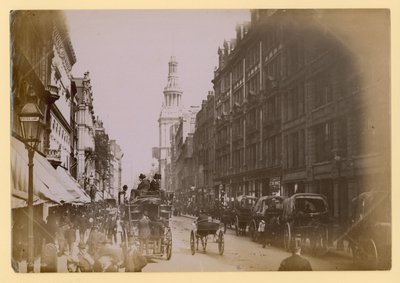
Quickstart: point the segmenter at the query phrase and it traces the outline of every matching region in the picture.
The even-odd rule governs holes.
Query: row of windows
[[[266,162],[267,167],[281,166],[282,155],[283,153],[285,167],[289,169],[303,168],[306,164],[306,129],[302,129],[283,136],[283,149],[281,135],[276,135],[264,140],[262,150],[260,150],[260,143],[256,143],[248,146],[244,149],[242,148],[232,151],[233,170],[236,172],[246,164],[249,169],[254,169],[262,162]],[[334,157],[334,150],[333,145],[334,137],[333,132],[334,124],[337,129],[337,147],[340,152],[339,155],[343,157],[347,155],[348,130],[346,118],[340,118],[335,123],[332,121],[320,124],[310,129],[312,132],[315,148],[313,162],[331,161]],[[217,164],[224,164],[226,156],[222,159],[218,157]],[[262,158],[259,157],[262,153]]]
[[[283,118],[285,122],[299,117],[305,114],[306,110],[306,83],[303,81],[291,87],[288,91],[283,93]],[[309,93],[312,99],[312,105],[309,105],[314,109],[328,104],[333,101],[332,88],[332,82],[331,77],[326,71],[316,76],[310,81]],[[270,119],[275,119],[280,117],[281,113],[281,100],[279,94],[268,98],[266,107],[263,110],[263,117]],[[243,101],[243,88],[239,88],[233,95],[233,104],[240,106]],[[253,80],[249,81],[247,89],[252,90],[252,86],[257,92],[258,90],[259,81],[258,80],[259,76],[255,76]],[[229,113],[229,104],[227,100],[227,106],[222,110],[225,114]]]
[[[69,143],[70,139],[70,137],[68,133],[63,129],[61,125],[57,123],[55,119],[52,119],[52,129],[64,142]]]

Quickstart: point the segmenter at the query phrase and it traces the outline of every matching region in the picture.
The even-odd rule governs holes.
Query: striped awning
[[[45,202],[62,203],[87,202],[90,200],[80,187],[78,183],[62,168],[55,169],[44,156],[36,152],[34,156],[33,180],[34,205]],[[26,205],[28,190],[28,153],[23,142],[11,136],[11,176],[12,208],[24,207]]]

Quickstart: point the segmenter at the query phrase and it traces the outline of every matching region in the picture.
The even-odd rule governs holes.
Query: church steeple
[[[164,106],[170,108],[181,108],[182,106],[181,99],[182,91],[179,85],[179,78],[177,72],[177,68],[178,64],[175,57],[173,56],[172,55],[168,64],[169,68],[168,75],[168,80],[167,85],[164,89]]]
[[[159,172],[164,176],[161,180],[161,188],[168,190],[172,189],[167,181],[168,172],[167,167],[171,159],[171,153],[172,145],[171,136],[174,136],[175,127],[172,126],[178,124],[183,115],[184,109],[182,101],[181,102],[182,91],[179,85],[178,79],[179,79],[177,70],[178,64],[174,56],[171,56],[168,66],[168,81],[163,92],[164,96],[164,100],[158,121],[159,123]]]

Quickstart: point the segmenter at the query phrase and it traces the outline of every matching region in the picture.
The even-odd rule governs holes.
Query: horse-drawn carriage
[[[240,195],[242,196],[238,196],[235,202],[233,211],[233,215],[235,226],[235,231],[237,236],[241,235],[245,235],[247,227],[249,224],[251,219],[251,215],[252,209],[256,203],[257,199],[255,196],[245,195]]]
[[[126,238],[129,241],[135,241],[139,247],[143,255],[155,257],[165,257],[168,261],[171,257],[172,253],[172,235],[169,222],[172,212],[172,208],[161,195],[160,193],[154,193],[137,196],[133,201],[125,205],[125,224]]]
[[[283,201],[286,197],[276,196],[262,196],[257,202],[253,210],[249,228],[250,236],[253,241],[261,241],[264,248],[267,242],[271,243],[281,238],[283,234],[282,226],[280,223],[280,218],[283,212]]]
[[[284,226],[283,231],[284,247],[288,250],[291,241],[301,242],[301,245],[306,247],[309,246],[313,254],[322,254],[327,251],[328,237],[329,214],[327,201],[325,195],[310,193],[299,193],[291,196],[283,201],[283,211],[281,219],[281,224]]]
[[[192,255],[194,255],[196,250],[198,250],[199,241],[201,241],[202,246],[205,253],[207,246],[209,237],[212,236],[213,242],[218,244],[218,251],[221,256],[224,251],[224,233],[221,228],[221,223],[217,220],[213,219],[210,217],[206,218],[202,218],[200,214],[200,216],[193,224],[193,228],[190,234],[190,247]]]
[[[353,215],[352,224],[349,230],[344,234],[344,238],[347,240],[352,251],[354,262],[358,267],[365,269],[390,269],[391,263],[391,234],[390,205],[390,192],[384,191],[372,191],[370,192],[365,192],[353,199]]]

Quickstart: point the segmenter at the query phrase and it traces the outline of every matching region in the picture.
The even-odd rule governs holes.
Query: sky
[[[121,147],[124,154],[122,165],[122,182],[130,187],[138,178],[139,173],[149,171],[153,164],[151,148],[159,145],[158,120],[163,100],[163,90],[167,83],[168,63],[171,56],[175,56],[178,62],[179,81],[183,91],[182,100],[184,106],[201,105],[201,101],[206,98],[208,91],[213,89],[212,84],[214,69],[218,62],[217,48],[223,44],[224,39],[228,40],[235,37],[235,29],[236,25],[250,20],[250,12],[246,10],[130,10],[88,11],[70,10],[65,13],[72,43],[77,59],[72,71],[73,77],[83,77],[84,71],[89,71],[93,93],[95,115],[101,119],[111,139],[115,139]]]

